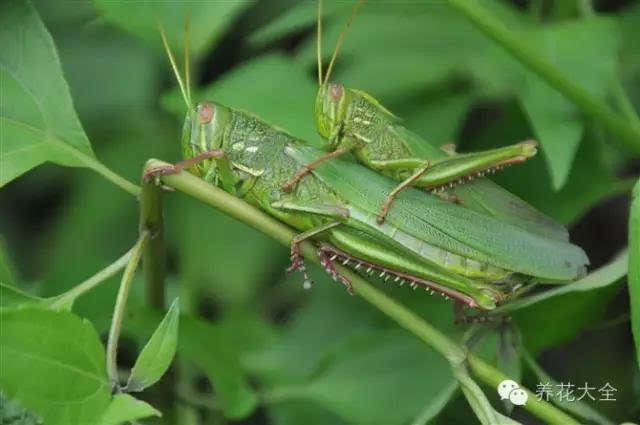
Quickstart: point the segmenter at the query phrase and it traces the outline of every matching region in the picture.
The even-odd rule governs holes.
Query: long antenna
[[[158,20],[158,24],[159,30],[163,43],[166,52],[175,75],[182,93],[182,95],[189,109],[191,108],[191,104],[189,98],[185,89],[185,86],[181,77],[173,55],[170,47],[162,24],[160,20]]]
[[[322,34],[322,6],[323,0],[318,0],[317,33],[317,55],[318,77],[318,83],[321,87],[323,83],[322,74],[322,40],[321,42]]]
[[[185,69],[186,91],[189,105],[191,105],[191,97],[190,86],[191,88],[190,79],[190,40],[191,18],[191,9],[188,9],[187,15],[185,19],[184,38],[184,53]]]
[[[351,15],[345,27],[341,33],[336,44],[333,55],[326,73],[323,84],[326,85],[327,83],[337,56],[344,39],[354,20],[358,12],[364,1],[365,0],[359,0],[354,7]]]

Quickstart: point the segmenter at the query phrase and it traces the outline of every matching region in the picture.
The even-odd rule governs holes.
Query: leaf
[[[515,300],[516,303],[532,304],[512,312],[514,320],[520,327],[524,345],[531,353],[538,354],[540,350],[572,340],[585,327],[598,322],[603,316],[608,305],[618,292],[621,284],[621,278],[627,273],[627,253],[622,253],[611,263],[593,272],[577,282],[550,290],[534,296],[532,300]],[[508,303],[504,308],[509,309]],[[562,322],[562,326],[557,325]]]
[[[216,396],[216,400],[220,403],[226,417],[231,418],[244,418],[257,406],[258,399],[254,391],[247,382],[244,374],[240,368],[238,347],[230,341],[224,329],[220,327],[192,317],[181,315],[178,332],[180,336],[177,351],[179,356],[184,360],[193,364],[203,371],[213,386]],[[150,327],[160,319],[155,312],[132,300],[129,310],[137,312],[125,321],[123,330],[135,336],[147,335]]]
[[[110,385],[106,376],[104,350],[96,332],[89,323],[68,312],[62,311],[57,312],[30,307],[0,310],[2,329],[0,336],[0,386],[10,398],[16,398],[26,408],[40,415],[47,425],[79,425],[93,422],[108,405],[110,397]]]
[[[635,343],[638,365],[640,368],[640,180],[638,180],[633,191],[633,197],[629,225],[629,245],[630,249],[629,254],[629,276],[628,280],[631,315],[631,324]]]
[[[561,70],[597,98],[604,99],[615,72],[619,40],[616,26],[612,20],[601,18],[553,25],[527,35],[542,57]],[[560,190],[566,182],[584,130],[583,119],[577,106],[565,98],[537,75],[525,70],[526,88],[518,95],[528,116],[537,138],[541,143],[551,174],[554,190]],[[589,46],[589,48],[576,50],[576,46]]]
[[[356,334],[330,356],[331,362],[321,374],[300,389],[298,396],[315,402],[334,412],[350,423],[385,424],[401,424],[414,417],[423,409],[425,400],[437,397],[442,389],[451,386],[453,379],[448,364],[440,355],[425,346],[416,339],[399,330],[381,331],[377,330]],[[363,382],[369,382],[370,385],[363,386]]]
[[[426,425],[438,415],[452,398],[455,393],[459,388],[459,383],[454,381],[449,386],[443,387],[438,396],[429,399],[423,410],[412,423],[412,425]]]
[[[543,212],[564,224],[573,223],[588,209],[603,199],[629,190],[629,184],[618,180],[614,171],[614,163],[607,159],[620,154],[608,144],[597,127],[593,126],[585,134],[584,140],[580,144],[568,181],[560,192],[554,190],[548,170],[548,165],[541,154],[524,163],[495,174],[492,179],[518,196],[524,199]],[[486,127],[474,132],[470,141],[462,146],[464,151],[475,151],[494,148],[504,144],[524,140],[531,137],[531,130],[519,104],[512,102],[505,106],[499,118],[489,121]]]
[[[164,26],[167,37],[174,51],[182,51],[185,21],[190,20],[190,50],[198,54],[202,52],[218,39],[231,24],[236,16],[253,2],[249,0],[225,1],[216,1],[206,2],[195,0],[191,0],[179,2],[169,1],[159,1],[131,2],[124,0],[94,0],[93,4],[105,19],[157,45],[161,43],[158,27],[159,22]]]
[[[496,411],[491,404],[482,390],[469,374],[464,365],[460,365],[454,368],[454,374],[467,401],[482,425],[492,425],[496,424],[505,425],[520,425],[520,423],[509,418]]]
[[[137,399],[128,394],[116,394],[107,408],[98,421],[97,425],[119,425],[152,416],[163,416],[160,412],[152,406],[145,402]]]
[[[4,46],[0,51],[0,85],[4,94],[0,98],[0,132],[4,141],[0,146],[0,187],[37,165],[48,161],[67,166],[85,166],[95,168],[101,165],[95,158],[89,142],[75,113],[67,84],[63,76],[59,59],[51,37],[33,7],[24,0],[3,1],[0,11],[0,45]]]
[[[14,307],[22,304],[33,303],[38,303],[44,301],[44,299],[34,296],[13,286],[0,281],[0,307]]]
[[[626,250],[617,255],[615,259],[608,264],[582,278],[575,282],[544,291],[538,294],[514,300],[494,310],[495,313],[504,313],[511,312],[525,308],[546,300],[563,295],[578,292],[585,292],[600,289],[612,285],[627,274],[629,254]]]
[[[169,367],[174,357],[176,350],[178,338],[179,308],[178,299],[175,299],[171,305],[165,316],[139,355],[133,368],[126,387],[128,391],[135,392],[141,391],[157,382],[164,374]]]

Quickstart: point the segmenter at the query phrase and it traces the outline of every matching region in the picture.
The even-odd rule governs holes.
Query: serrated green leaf
[[[120,425],[148,417],[153,416],[162,416],[162,413],[146,402],[137,399],[128,394],[116,394],[107,408],[97,423],[97,425]]]
[[[615,73],[617,55],[620,43],[616,26],[612,19],[593,19],[553,25],[531,33],[527,36],[541,56],[571,77],[576,82],[597,98],[604,99]],[[535,134],[540,143],[550,170],[554,189],[559,191],[566,182],[584,130],[584,120],[578,108],[549,85],[536,74],[525,70],[526,88],[519,93],[519,97],[529,118]],[[589,48],[576,50],[576,46],[589,46]]]
[[[131,2],[124,0],[94,0],[93,4],[104,18],[130,32],[139,36],[156,45],[161,47],[161,41],[158,28],[159,22],[163,25],[172,49],[177,52],[182,52],[185,22],[190,21],[190,50],[196,54],[200,53],[218,39],[233,21],[236,16],[253,2],[249,0],[204,2],[196,0],[180,1],[159,1]]]
[[[0,131],[3,141],[0,145],[0,187],[34,167],[48,161],[62,165],[95,167],[97,163],[89,142],[73,108],[72,101],[52,39],[33,7],[27,1],[11,0],[2,3],[0,7],[0,43],[3,47],[0,51],[0,85],[4,94],[0,97]]]
[[[632,331],[634,336],[638,366],[640,369],[640,179],[636,184],[633,193],[633,197],[629,225],[629,262],[628,266],[629,270],[629,277],[628,281],[631,312],[631,321]]]
[[[99,338],[91,324],[68,312],[44,310],[32,307],[0,310],[2,329],[0,336],[0,385],[9,397],[17,399],[26,407],[41,416],[47,425],[77,425],[90,423],[102,413],[109,403],[111,389],[106,375],[104,350]]]
[[[157,382],[164,374],[169,367],[175,354],[178,340],[179,308],[178,298],[172,304],[161,322],[139,355],[133,368],[127,384],[127,390],[134,392],[141,391]]]

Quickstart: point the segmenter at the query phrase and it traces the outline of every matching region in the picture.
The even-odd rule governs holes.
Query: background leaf
[[[120,0],[94,0],[93,3],[104,18],[145,39],[160,47],[160,40],[158,26],[159,21],[164,26],[173,49],[181,52],[183,45],[182,40],[185,22],[188,16],[190,21],[190,47],[193,52],[200,53],[220,36],[238,14],[252,2],[248,0],[213,2],[190,1],[178,2],[144,2],[132,3]]]
[[[32,6],[24,1],[13,0],[3,3],[0,15],[0,43],[3,47],[0,53],[0,82],[3,92],[0,102],[0,131],[3,135],[0,154],[0,186],[45,161],[50,161],[69,166],[90,166],[96,163],[90,144],[75,113],[67,84],[63,76],[59,58],[50,35]]]
[[[119,425],[152,416],[161,416],[160,412],[144,401],[138,400],[128,394],[116,394],[96,425]]]
[[[9,397],[17,399],[27,408],[34,411],[48,424],[70,425],[91,423],[107,407],[110,397],[110,385],[106,377],[104,349],[93,327],[87,322],[68,312],[57,312],[30,307],[1,310],[2,330],[0,337],[0,386]]]
[[[571,76],[576,82],[598,98],[604,100],[616,71],[615,63],[619,47],[617,28],[613,21],[600,18],[553,25],[528,35],[543,57],[559,69]],[[520,94],[520,99],[530,120],[537,139],[541,142],[545,158],[549,166],[554,190],[562,189],[567,180],[578,145],[582,139],[584,128],[584,123],[578,107],[557,92],[538,76],[530,72],[526,72],[526,86]],[[575,55],[576,46],[588,45],[589,49],[583,54]]]
[[[128,391],[136,392],[141,391],[147,387],[152,385],[161,378],[169,367],[174,357],[177,345],[178,336],[179,310],[178,298],[171,305],[165,316],[139,355],[129,377],[126,387]]]

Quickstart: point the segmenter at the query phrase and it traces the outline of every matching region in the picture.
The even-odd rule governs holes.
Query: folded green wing
[[[375,227],[380,232],[396,227],[427,243],[469,258],[542,279],[555,280],[569,280],[577,278],[588,263],[588,259],[582,249],[567,242],[549,238],[452,203],[445,202],[436,197],[412,188],[401,193],[393,205],[384,225]],[[398,183],[371,170],[349,161],[337,159],[326,162],[314,170],[314,175],[336,192],[350,207],[373,215],[377,214],[387,195]],[[287,153],[301,164],[305,164],[321,155],[321,151],[307,147],[287,148]]]

